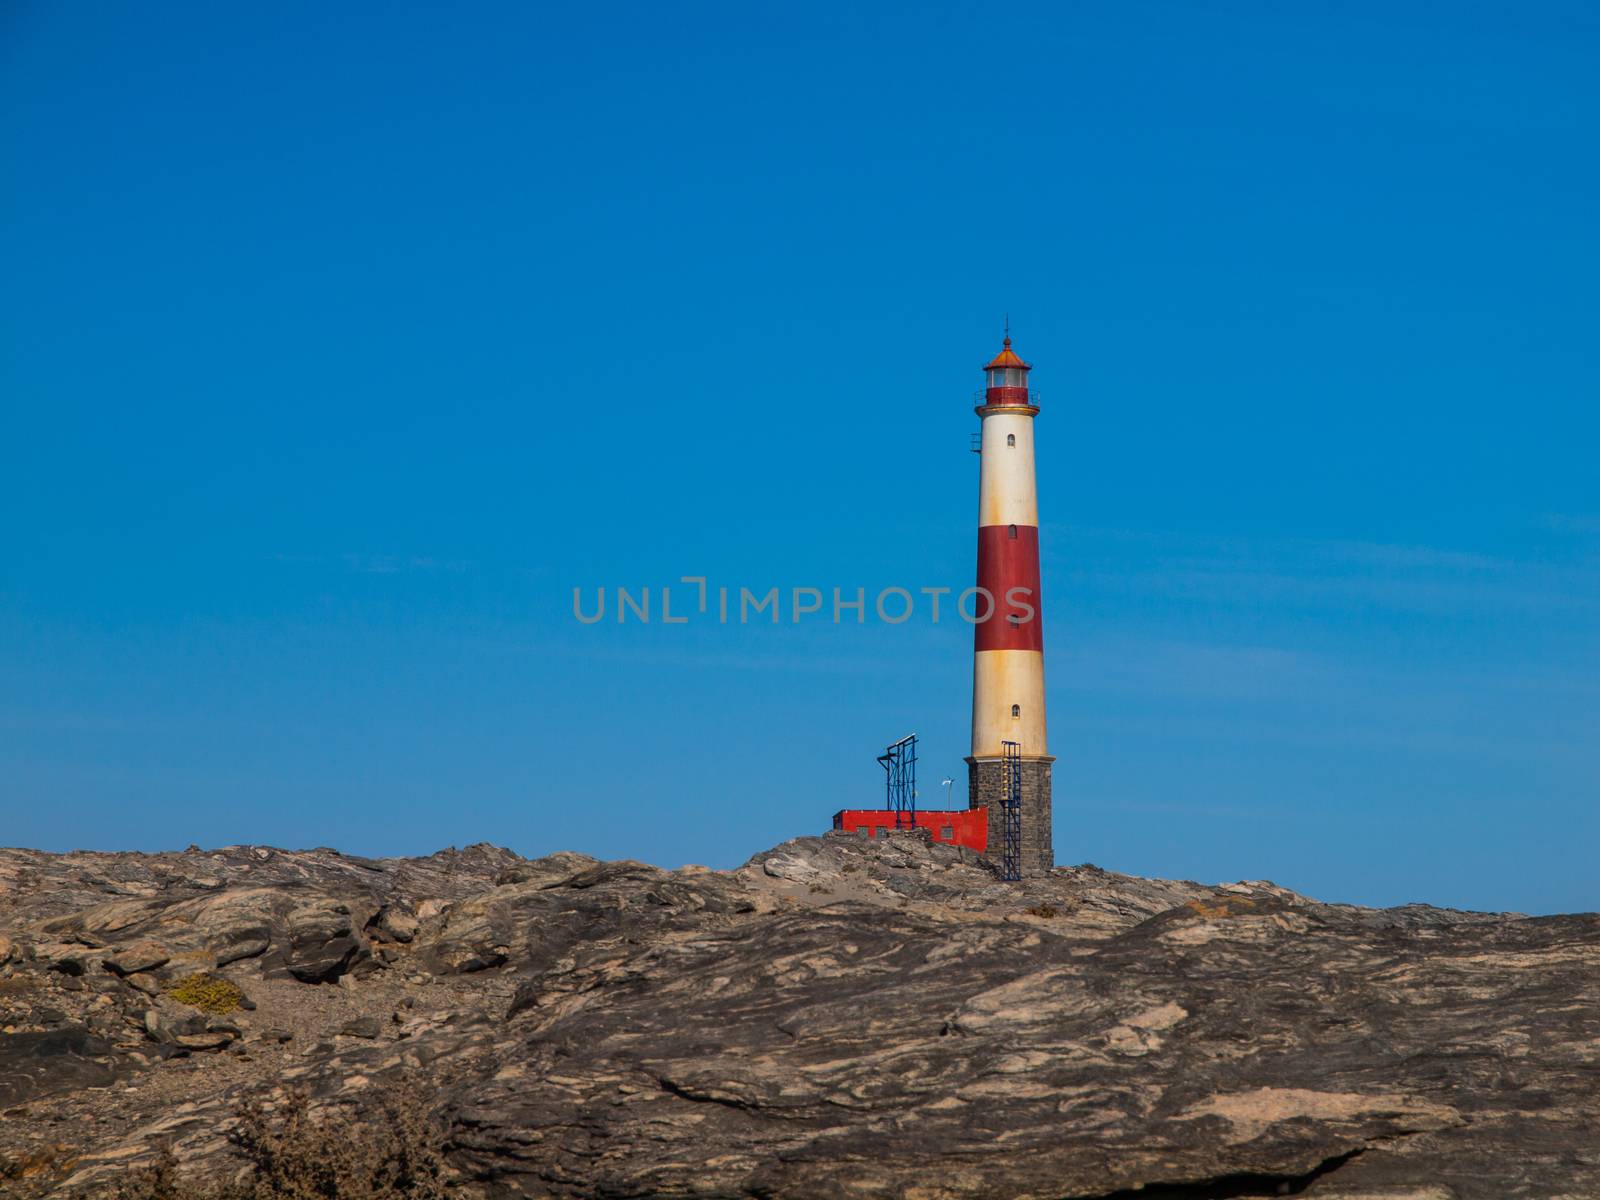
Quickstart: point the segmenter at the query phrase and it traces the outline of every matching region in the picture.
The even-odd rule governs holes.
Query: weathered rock
[[[80,944],[47,943],[35,945],[33,949],[33,957],[48,969],[65,976],[80,977],[84,975],[94,960]]]
[[[406,943],[412,942],[420,930],[420,922],[414,914],[394,905],[385,905],[369,924],[369,928],[379,936],[393,942]]]
[[[81,1025],[70,1024],[53,1030],[0,1033],[0,1109],[66,1090],[106,1086],[117,1076],[117,1070],[106,1058],[111,1046]],[[8,1116],[7,1125],[16,1118]]]
[[[170,962],[171,952],[165,947],[152,941],[141,940],[129,946],[117,948],[103,959],[105,967],[122,976],[149,972]]]
[[[347,972],[365,952],[364,947],[352,937],[347,936],[313,944],[296,947],[289,959],[287,969],[295,978],[308,983],[320,983],[334,981]]]
[[[380,1036],[381,1030],[381,1025],[377,1017],[368,1015],[355,1018],[344,1023],[341,1027],[339,1032],[346,1036],[364,1039],[374,1039]]]
[[[217,966],[221,967],[242,960],[259,956],[268,950],[271,941],[265,936],[247,936],[227,941],[215,952]]]
[[[158,1000],[157,1006],[146,1009],[143,1016],[143,1024],[146,1034],[154,1041],[165,1044],[175,1044],[183,1037],[205,1033],[205,1020],[203,1016],[173,1004]]]
[[[420,1072],[449,1125],[450,1155],[462,1196],[898,1197],[902,1200],[1304,1195],[1312,1200],[1492,1200],[1600,1196],[1600,1162],[1592,1137],[1600,1041],[1600,918],[1465,914],[1417,906],[1383,911],[1320,904],[1264,882],[1204,885],[1128,878],[1085,866],[1005,885],[978,855],[909,836],[867,842],[829,836],[784,843],[733,872],[675,871],[561,854],[530,862],[487,846],[390,861],[249,847],[183,855],[52,855],[0,850],[0,927],[41,951],[6,969],[0,1004],[0,1089],[20,1077],[28,1112],[0,1121],[0,1179],[10,1161],[53,1164],[19,1182],[21,1198],[113,1194],[116,1175],[167,1139],[189,1169],[229,1165],[225,1118],[245,1095],[292,1081],[326,1104],[404,1071]],[[172,949],[174,970],[216,970],[249,989],[264,1027],[243,1054],[197,1059],[241,1042],[246,1025],[139,993],[150,972],[117,977],[97,967],[144,939]],[[141,1086],[88,1092],[131,1074]],[[400,970],[380,971],[368,939]],[[64,1128],[78,1140],[55,1156]]]
[[[285,966],[290,974],[303,982],[314,983],[335,981],[368,953],[366,947],[354,937],[350,909],[345,904],[320,904],[297,909],[288,915],[289,948],[285,958]]]

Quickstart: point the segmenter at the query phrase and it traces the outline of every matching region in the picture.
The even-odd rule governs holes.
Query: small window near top
[[[1020,718],[1020,705],[1014,704],[1011,707],[1011,714],[1013,718]]]
[[[1017,540],[1017,526],[1013,524],[1008,527],[1008,538],[1011,540]]]
[[[1015,447],[1016,443],[1016,438],[1015,434],[1007,434],[1007,447]]]

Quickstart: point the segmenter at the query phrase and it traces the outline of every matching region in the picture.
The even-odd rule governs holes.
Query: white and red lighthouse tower
[[[1006,806],[1020,796],[1020,813],[1011,810],[1012,828],[1019,833],[1020,870],[1032,874],[1054,867],[1051,800],[1051,765],[1046,732],[1037,499],[1034,454],[1034,420],[1039,410],[1031,401],[1028,378],[1031,367],[1014,352],[1008,332],[1001,352],[987,366],[983,403],[974,409],[981,420],[980,479],[977,584],[994,598],[989,618],[976,623],[969,791],[969,807],[987,809],[989,851],[999,854],[1007,825]],[[976,615],[982,618],[984,601],[980,595]]]

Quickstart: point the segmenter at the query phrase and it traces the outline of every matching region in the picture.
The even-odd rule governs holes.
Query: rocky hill
[[[321,1110],[354,1106],[389,1077],[426,1096],[444,1126],[453,1186],[462,1196],[1049,1198],[1308,1196],[1377,1200],[1600,1196],[1600,916],[1538,917],[1324,905],[1263,882],[1204,887],[1069,867],[1019,885],[1000,883],[982,858],[909,835],[871,843],[834,835],[785,843],[732,872],[592,860],[570,853],[530,861],[487,845],[389,861],[256,847],[150,855],[0,851],[0,1195],[103,1195],[165,1143],[192,1174],[240,1173],[227,1133],[243,1099],[303,1090]]]

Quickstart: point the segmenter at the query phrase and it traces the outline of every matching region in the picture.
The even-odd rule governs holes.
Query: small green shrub
[[[117,1191],[117,1200],[444,1200],[443,1129],[421,1098],[426,1089],[404,1082],[375,1090],[363,1106],[341,1106],[313,1116],[307,1095],[293,1091],[270,1115],[258,1101],[245,1103],[229,1139],[253,1169],[246,1183],[202,1183],[180,1177],[170,1148],[162,1147],[153,1166],[134,1171]]]
[[[169,1144],[158,1147],[154,1163],[149,1167],[135,1170],[117,1187],[116,1200],[252,1200],[250,1192],[243,1187],[223,1184],[208,1187],[183,1178],[178,1174],[177,1161]]]
[[[164,988],[166,994],[175,1000],[215,1015],[224,1015],[239,1008],[244,997],[242,991],[229,981],[208,973],[201,972],[188,975],[173,981]]]
[[[1049,904],[1041,904],[1029,907],[1024,911],[1030,915],[1042,918],[1054,918],[1060,915],[1058,910],[1053,906]]]

